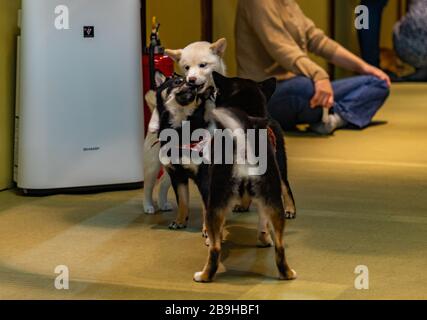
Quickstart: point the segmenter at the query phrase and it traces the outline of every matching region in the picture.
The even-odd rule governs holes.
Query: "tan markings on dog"
[[[167,101],[166,101],[165,105],[166,109],[170,112],[171,116],[170,119],[170,123],[172,127],[176,128],[182,125],[182,122],[187,120],[189,116],[191,116],[194,112],[197,109],[198,105],[195,101],[191,103],[192,104],[186,106],[182,106],[177,103],[175,99],[171,99]]]
[[[269,213],[265,211],[266,206],[265,205],[261,205],[257,202],[257,207],[259,208],[258,233],[258,237],[257,246],[260,247],[270,247],[274,245],[273,241],[271,237],[269,225],[270,218],[268,215]]]
[[[280,279],[285,280],[292,280],[296,278],[296,272],[289,267],[287,263],[285,255],[284,240],[284,235],[285,225],[286,221],[284,216],[280,209],[276,209],[272,207],[267,204],[260,204],[260,209],[270,220],[274,233],[275,257],[276,263],[279,273]]]
[[[188,184],[182,184],[177,187],[178,199],[179,199],[178,208],[178,212],[177,216],[176,223],[179,226],[186,226],[187,220],[188,220],[189,208],[189,189]]]
[[[204,204],[202,204],[202,215],[203,221],[202,234],[204,238],[208,238],[206,222],[206,208]]]
[[[281,181],[282,189],[282,196],[284,204],[285,210],[287,213],[294,215],[296,214],[296,209],[295,204],[293,200],[289,190],[286,185],[282,182]]]
[[[207,212],[206,217],[206,222],[209,241],[208,255],[208,259],[204,267],[203,271],[195,273],[193,279],[197,282],[208,282],[212,281],[218,269],[220,258],[223,228],[225,221],[225,215],[229,210],[228,206],[227,208],[219,209],[212,212]]]
[[[208,231],[206,224],[206,211],[204,211],[204,221],[203,226],[204,234],[206,238],[205,240],[205,244],[206,246],[210,246],[210,241],[208,235]],[[220,237],[221,243],[224,243],[225,239],[225,216],[220,230]]]
[[[239,204],[238,204],[234,207],[233,211],[238,212],[245,212],[249,211],[252,201],[252,200],[248,192],[245,192],[241,198],[239,200]]]

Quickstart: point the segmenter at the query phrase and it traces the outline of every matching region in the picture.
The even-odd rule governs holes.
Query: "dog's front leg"
[[[295,203],[291,189],[288,181],[282,181],[281,186],[282,184],[282,194],[283,202],[285,210],[285,218],[288,219],[295,219],[296,217],[296,208]]]
[[[207,232],[206,215],[206,209],[208,204],[209,192],[207,181],[209,181],[209,177],[208,172],[205,167],[202,167],[199,171],[199,175],[195,181],[202,198],[202,217],[203,221],[202,230],[202,236],[203,238],[204,236],[206,245],[209,246],[209,241]]]
[[[178,211],[177,215],[176,220],[169,225],[169,228],[174,230],[178,229],[182,229],[187,227],[188,218],[189,214],[189,188],[188,183],[181,183],[177,184],[176,188],[176,192],[178,205]]]
[[[259,210],[258,233],[257,246],[262,248],[269,247],[273,246],[273,241],[271,237],[269,225],[269,220],[270,220],[266,213],[263,209],[263,206],[259,206]]]
[[[210,244],[208,251],[208,259],[204,268],[203,271],[197,272],[193,275],[193,280],[197,282],[211,282],[216,274],[219,264],[220,260],[221,244],[222,238],[221,234],[224,222],[225,217],[226,209],[215,209],[211,210],[208,210],[206,214],[206,220],[208,236]]]
[[[161,165],[159,158],[160,145],[157,141],[157,134],[149,132],[145,140],[144,145],[144,204],[143,202],[144,210],[145,214],[154,214],[156,210],[153,200],[153,191]]]
[[[160,211],[164,211],[163,212],[172,210],[172,206],[168,201],[168,192],[171,185],[171,181],[168,173],[165,171],[159,182],[160,184],[159,188],[158,203]]]

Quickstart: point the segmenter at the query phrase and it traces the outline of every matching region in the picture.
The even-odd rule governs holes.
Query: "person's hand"
[[[320,107],[326,108],[328,109],[332,107],[334,103],[334,95],[331,83],[329,79],[322,79],[324,80],[319,80],[315,82],[315,93],[313,97],[310,102],[310,106],[311,108]]]
[[[366,64],[363,68],[362,74],[371,75],[376,77],[386,82],[389,88],[391,85],[391,81],[388,75],[380,69],[368,64]]]

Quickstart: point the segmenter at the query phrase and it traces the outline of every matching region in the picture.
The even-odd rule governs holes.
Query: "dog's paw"
[[[240,205],[235,205],[234,209],[233,207],[233,212],[238,213],[249,212],[249,207],[244,207]]]
[[[258,235],[257,247],[266,248],[266,247],[270,247],[274,245],[273,241],[269,232],[260,232]]]
[[[145,214],[152,215],[156,213],[156,210],[154,206],[152,205],[144,205],[144,210]]]
[[[296,212],[294,211],[290,211],[286,210],[285,213],[285,219],[291,220],[296,219]]]
[[[173,222],[169,225],[169,229],[173,230],[177,230],[186,228],[186,224],[181,224],[174,221],[175,222]]]
[[[205,238],[205,244],[208,248],[210,246],[210,242],[209,238]]]
[[[193,280],[196,282],[202,283],[211,282],[211,278],[210,280],[208,276],[206,276],[201,270],[200,272],[196,272],[193,277]]]
[[[208,238],[208,234],[206,229],[203,229],[202,232],[202,237],[204,238]]]
[[[165,212],[172,211],[173,209],[173,205],[168,202],[164,202],[166,203],[160,203],[159,206],[160,211]]]
[[[297,278],[297,274],[295,270],[289,268],[287,271],[288,272],[284,275],[280,275],[279,279],[282,280],[295,280]]]

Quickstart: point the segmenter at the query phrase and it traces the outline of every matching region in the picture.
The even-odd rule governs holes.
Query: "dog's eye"
[[[201,63],[203,64],[199,64],[200,69],[201,68],[205,68],[207,65],[207,63]]]
[[[179,78],[175,80],[174,79],[174,84],[177,85],[181,84],[183,81],[183,80]]]
[[[189,66],[185,66],[184,68],[187,72],[190,68]]]

